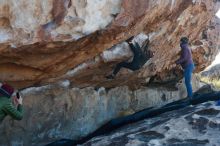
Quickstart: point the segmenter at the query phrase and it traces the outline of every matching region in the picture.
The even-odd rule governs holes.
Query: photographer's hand
[[[22,105],[23,101],[23,97],[22,99],[21,95],[19,99],[18,100],[17,98],[18,104]]]
[[[23,102],[23,100],[21,96],[19,99],[16,97],[12,98],[14,99],[14,104],[16,107],[20,104],[21,106]]]

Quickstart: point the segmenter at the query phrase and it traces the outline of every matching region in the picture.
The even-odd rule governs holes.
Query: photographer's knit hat
[[[0,94],[1,94],[10,98],[14,91],[14,88],[11,86],[7,84],[2,84],[2,86],[0,88]]]

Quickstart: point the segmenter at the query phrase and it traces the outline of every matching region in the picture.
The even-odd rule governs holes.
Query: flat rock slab
[[[87,146],[99,146],[103,145],[108,146],[124,146],[122,145],[131,146],[140,146],[153,145],[157,146],[161,145],[184,146],[193,146],[216,145],[220,145],[220,141],[219,137],[220,131],[220,107],[215,106],[215,102],[208,102],[195,106],[191,106],[175,111],[166,113],[159,116],[151,119],[143,120],[137,123],[128,125],[107,135],[95,138],[82,145]]]

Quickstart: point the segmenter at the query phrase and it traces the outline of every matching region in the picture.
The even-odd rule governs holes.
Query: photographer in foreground
[[[21,120],[23,118],[23,114],[22,99],[19,94],[19,92],[14,92],[14,88],[7,84],[3,84],[1,85],[0,86],[0,124],[4,119],[5,117],[9,115],[11,117],[16,120]]]

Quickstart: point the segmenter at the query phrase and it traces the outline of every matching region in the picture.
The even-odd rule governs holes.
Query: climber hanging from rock
[[[195,67],[194,66],[193,60],[192,58],[192,54],[190,49],[188,45],[189,41],[190,40],[186,37],[182,37],[180,40],[181,54],[180,58],[176,61],[177,66],[179,63],[182,67],[184,71],[185,84],[187,91],[187,97],[191,99],[193,98],[193,91],[191,81],[193,71]]]
[[[122,67],[127,68],[133,71],[140,69],[149,59],[153,57],[154,53],[152,51],[148,50],[149,40],[149,39],[145,41],[145,42],[142,47],[142,49],[136,41],[134,45],[132,42],[132,41],[134,37],[133,36],[126,40],[126,41],[129,45],[133,53],[133,58],[132,62],[126,62],[124,61],[117,64],[112,74],[105,77],[108,79],[114,79],[117,74],[120,70]]]
[[[17,120],[21,120],[23,116],[22,98],[21,96],[20,98],[19,92],[14,92],[14,88],[7,84],[4,84],[0,85],[0,124],[8,114],[10,116],[14,119]]]

